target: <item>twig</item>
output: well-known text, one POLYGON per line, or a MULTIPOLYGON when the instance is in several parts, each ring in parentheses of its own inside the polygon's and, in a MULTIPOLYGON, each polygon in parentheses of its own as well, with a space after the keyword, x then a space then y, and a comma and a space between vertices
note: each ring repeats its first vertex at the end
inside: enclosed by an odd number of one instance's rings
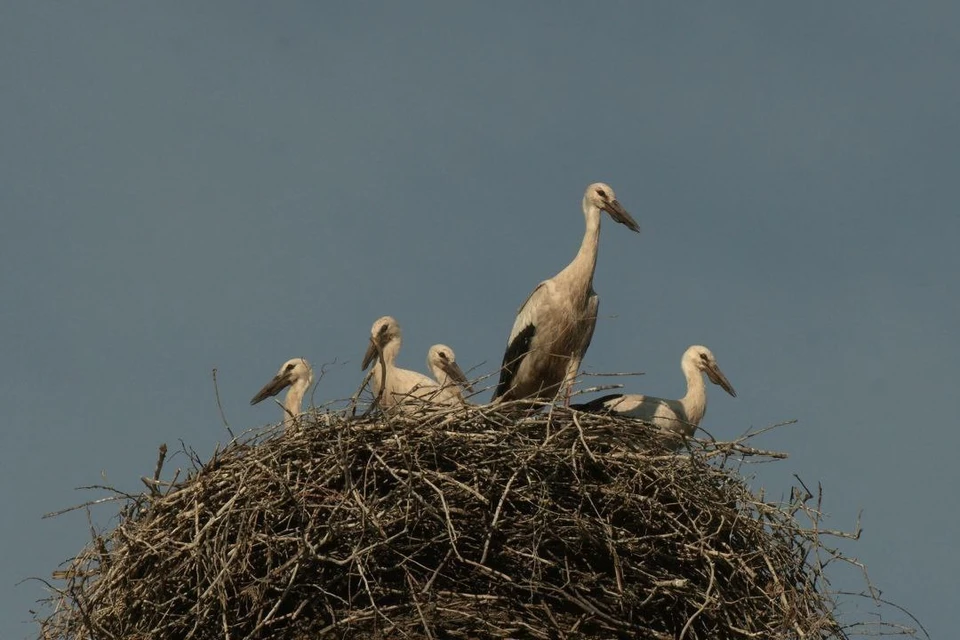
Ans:
POLYGON ((215 392, 216 401, 223 424, 232 438, 235 437, 227 421, 222 405, 219 392, 217 377, 217 369, 215 366, 212 370, 212 376, 215 392))
POLYGON ((882 633, 906 633, 899 624, 836 618, 840 601, 827 582, 831 562, 859 566, 874 603, 888 610, 859 559, 842 554, 831 541, 860 535, 824 527, 821 491, 797 478, 791 499, 770 503, 726 461, 767 462, 785 454, 750 448, 748 436, 728 443, 694 439, 678 451, 633 420, 611 415, 571 411, 550 402, 522 401, 439 409, 419 398, 393 412, 360 419, 349 409, 304 414, 304 428, 250 430, 219 447, 205 461, 185 445, 181 448, 193 464, 167 482, 159 481, 167 454, 163 449, 143 494, 123 493, 106 486, 91 487, 111 494, 80 506, 120 501, 116 526, 110 532, 91 529, 89 543, 55 575, 66 582, 49 594, 47 615, 38 618, 43 638, 176 637, 180 638, 313 637, 525 637, 547 640, 560 637, 729 638, 844 638, 845 627, 882 633))

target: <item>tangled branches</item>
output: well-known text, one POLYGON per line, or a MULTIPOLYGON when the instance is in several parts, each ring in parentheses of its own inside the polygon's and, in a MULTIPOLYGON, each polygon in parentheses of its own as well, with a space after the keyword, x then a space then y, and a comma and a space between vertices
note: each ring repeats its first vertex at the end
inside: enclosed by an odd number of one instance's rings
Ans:
POLYGON ((635 421, 558 409, 516 417, 489 406, 453 409, 421 418, 351 419, 341 413, 316 413, 287 431, 272 429, 234 441, 183 480, 129 498, 117 528, 97 537, 67 566, 48 600, 53 612, 39 620, 42 638, 583 638, 846 638, 822 582, 820 554, 832 554, 820 543, 819 514, 808 493, 788 505, 767 504, 749 490, 730 460, 776 456, 738 443, 693 443, 681 454, 664 449, 635 421))

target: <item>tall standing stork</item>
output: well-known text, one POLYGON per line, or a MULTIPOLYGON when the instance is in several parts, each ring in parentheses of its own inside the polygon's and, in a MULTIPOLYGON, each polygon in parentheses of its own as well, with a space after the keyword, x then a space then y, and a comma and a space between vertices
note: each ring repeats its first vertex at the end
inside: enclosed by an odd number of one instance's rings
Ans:
POLYGON ((372 377, 373 393, 379 398, 380 408, 386 411, 393 409, 408 412, 415 411, 425 408, 425 403, 442 403, 437 382, 418 372, 397 367, 395 362, 402 344, 402 332, 396 320, 389 316, 384 316, 375 321, 371 329, 370 343, 362 361, 362 370, 365 370, 373 364, 372 377))
POLYGON ((297 419, 301 412, 302 399, 313 380, 313 371, 307 360, 303 358, 293 358, 283 364, 277 374, 251 399, 250 404, 255 405, 269 397, 275 396, 285 388, 289 387, 283 405, 283 423, 285 427, 289 426, 297 419))
POLYGON ((667 432, 685 437, 692 436, 705 415, 707 404, 706 389, 703 378, 703 373, 715 384, 736 398, 736 392, 720 368, 712 352, 706 346, 694 345, 686 350, 681 359, 681 368, 687 381, 687 391, 684 397, 677 400, 660 398, 638 394, 613 394, 600 397, 584 404, 572 405, 574 409, 595 412, 607 412, 641 419, 667 432))
POLYGON ((462 389, 472 392, 472 388, 457 362, 454 351, 448 346, 441 344, 436 344, 429 348, 427 359, 427 364, 437 382, 440 386, 440 391, 437 400, 444 404, 463 404, 462 389))
POLYGON ((582 203, 586 229, 579 251, 571 263, 554 277, 540 283, 518 310, 501 366, 499 382, 493 396, 493 400, 552 399, 564 385, 568 394, 591 341, 597 318, 599 299, 592 286, 597 257, 602 211, 607 212, 612 219, 638 233, 639 226, 618 201, 611 187, 603 183, 594 183, 587 187, 582 203))

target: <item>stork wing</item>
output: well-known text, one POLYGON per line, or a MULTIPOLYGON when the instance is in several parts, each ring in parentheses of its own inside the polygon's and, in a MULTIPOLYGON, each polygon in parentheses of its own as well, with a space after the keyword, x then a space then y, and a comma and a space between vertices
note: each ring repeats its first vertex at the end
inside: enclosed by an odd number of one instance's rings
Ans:
POLYGON ((587 314, 585 318, 585 322, 587 326, 584 336, 584 340, 581 344, 580 357, 584 356, 592 341, 592 337, 597 323, 599 308, 599 296, 594 292, 591 296, 588 302, 587 314))
POLYGON ((519 334, 529 325, 537 325, 536 318, 538 308, 537 299, 546 293, 546 286, 549 281, 543 281, 534 289, 518 310, 512 330, 508 341, 508 345, 513 343, 519 334))
POLYGON ((511 388, 513 381, 522 361, 529 351, 531 342, 536 331, 535 325, 529 324, 519 332, 508 346, 503 358, 499 381, 493 397, 495 399, 503 395, 511 388))
POLYGON ((597 413, 609 412, 618 415, 641 419, 647 421, 655 421, 659 419, 678 421, 681 409, 676 406, 677 402, 640 394, 612 394, 597 398, 584 404, 570 406, 581 411, 597 413))
POLYGON ((545 290, 546 280, 535 288, 521 306, 518 312, 508 341, 508 345, 503 358, 498 385, 493 395, 494 400, 506 393, 512 385, 515 376, 524 358, 529 351, 532 340, 536 332, 538 307, 536 300, 545 290))
POLYGON ((616 405, 624 396, 624 394, 610 394, 591 400, 590 402, 570 405, 571 409, 588 412, 598 412, 612 410, 616 405))

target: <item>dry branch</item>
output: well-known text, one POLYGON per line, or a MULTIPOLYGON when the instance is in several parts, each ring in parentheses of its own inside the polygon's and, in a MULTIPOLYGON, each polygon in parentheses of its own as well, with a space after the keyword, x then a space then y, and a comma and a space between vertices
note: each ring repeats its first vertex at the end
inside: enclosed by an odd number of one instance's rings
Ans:
MULTIPOLYGON (((828 593, 822 568, 841 555, 823 545, 817 498, 805 491, 786 506, 767 503, 751 491, 730 461, 776 455, 745 444, 692 442, 679 454, 663 448, 645 427, 627 419, 576 413, 560 408, 519 416, 492 405, 407 417, 352 418, 345 412, 313 414, 287 430, 273 428, 237 439, 163 493, 156 490, 162 456, 150 492, 127 498, 118 527, 93 541, 57 575, 62 581, 48 598, 49 612, 38 619, 43 639, 174 638, 686 638, 845 638, 850 631, 837 623, 835 598, 828 593)), ((910 630, 881 625, 877 632, 910 630)))

